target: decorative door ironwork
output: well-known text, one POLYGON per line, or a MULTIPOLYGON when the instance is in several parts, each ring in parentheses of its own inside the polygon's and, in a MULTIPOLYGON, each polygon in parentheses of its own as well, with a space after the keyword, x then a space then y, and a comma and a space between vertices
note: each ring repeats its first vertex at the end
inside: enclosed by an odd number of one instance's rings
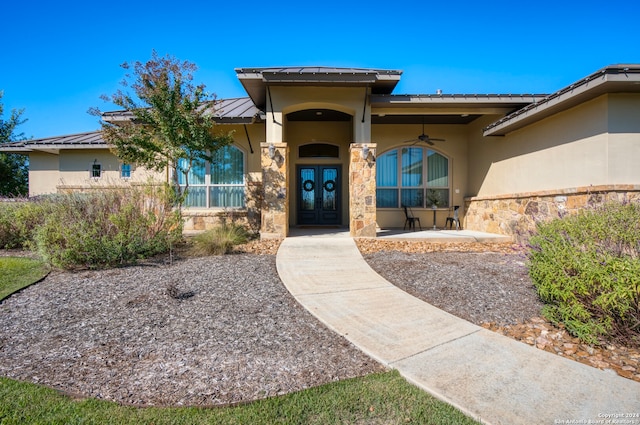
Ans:
POLYGON ((335 225, 340 224, 340 166, 332 165, 324 165, 308 166, 298 166, 297 180, 298 188, 298 224, 305 225, 335 225))

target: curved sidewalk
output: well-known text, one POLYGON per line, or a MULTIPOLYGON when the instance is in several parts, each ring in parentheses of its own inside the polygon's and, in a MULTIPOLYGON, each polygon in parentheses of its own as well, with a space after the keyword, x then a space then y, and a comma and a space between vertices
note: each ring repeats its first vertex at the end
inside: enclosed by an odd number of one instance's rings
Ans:
POLYGON ((478 420, 488 424, 550 424, 589 423, 640 423, 640 417, 606 416, 640 414, 640 383, 620 377, 612 371, 603 371, 535 348, 489 331, 440 310, 408 294, 389 283, 368 266, 351 238, 335 235, 326 237, 301 236, 285 238, 277 254, 277 269, 283 283, 297 300, 321 321, 378 361, 399 371, 406 379, 478 420), (612 420, 632 420, 628 422, 612 422, 612 420))

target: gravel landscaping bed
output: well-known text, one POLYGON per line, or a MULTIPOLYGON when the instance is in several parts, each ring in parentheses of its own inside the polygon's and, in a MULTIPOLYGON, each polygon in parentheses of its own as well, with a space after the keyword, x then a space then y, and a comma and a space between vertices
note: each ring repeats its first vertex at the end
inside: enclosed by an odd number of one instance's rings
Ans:
MULTIPOLYGON (((240 253, 220 257, 186 258, 180 255, 171 265, 156 260, 132 267, 99 271, 53 272, 42 282, 13 295, 0 304, 0 375, 42 384, 82 397, 88 396, 135 405, 227 405, 291 392, 384 369, 341 337, 326 328, 298 304, 280 282, 274 265, 278 241, 262 241, 243 246, 240 253)), ((527 275, 524 255, 507 244, 435 244, 371 240, 357 242, 366 259, 381 275, 408 292, 462 318, 508 336, 595 367, 611 368, 623 376, 640 381, 639 351, 615 346, 596 348, 583 346, 560 328, 555 327, 538 317, 541 305, 527 275)))
POLYGON ((51 273, 44 281, 6 299, 0 306, 0 375, 50 386, 78 396, 88 396, 135 405, 220 405, 237 403, 291 392, 384 369, 340 336, 325 327, 294 301, 280 281, 275 268, 275 255, 236 254, 225 256, 178 260, 171 265, 153 264, 100 271, 51 273))

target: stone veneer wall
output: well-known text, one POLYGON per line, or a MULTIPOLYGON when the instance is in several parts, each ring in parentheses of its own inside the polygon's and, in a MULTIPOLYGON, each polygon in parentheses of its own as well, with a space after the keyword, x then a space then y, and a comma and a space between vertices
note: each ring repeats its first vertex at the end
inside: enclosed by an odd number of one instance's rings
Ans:
POLYGON ((224 210, 194 210, 184 209, 182 213, 184 225, 184 231, 201 231, 208 230, 217 226, 224 222, 231 223, 235 223, 251 227, 246 211, 224 210))
POLYGON ((523 242, 535 230, 537 222, 550 220, 569 214, 574 214, 579 210, 606 202, 615 201, 623 201, 640 202, 640 185, 602 185, 559 190, 516 194, 499 196, 473 197, 465 199, 464 229, 475 230, 512 236, 516 242, 523 242))
POLYGON ((375 158, 376 144, 353 143, 350 147, 349 186, 349 192, 350 200, 349 209, 350 223, 349 221, 350 235, 353 237, 376 237, 376 167, 375 158), (363 157, 363 149, 366 144, 369 150, 367 157, 363 157))
POLYGON ((287 172, 288 166, 288 147, 286 143, 274 143, 274 156, 272 159, 269 150, 270 143, 261 143, 262 184, 263 190, 260 236, 264 239, 285 238, 288 234, 288 219, 289 205, 287 172))

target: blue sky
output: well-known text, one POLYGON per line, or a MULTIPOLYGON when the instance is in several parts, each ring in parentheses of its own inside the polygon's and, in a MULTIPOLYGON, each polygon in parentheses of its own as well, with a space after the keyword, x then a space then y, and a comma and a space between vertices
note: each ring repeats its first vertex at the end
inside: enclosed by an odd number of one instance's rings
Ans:
POLYGON ((435 93, 438 88, 445 93, 551 93, 613 63, 640 63, 639 1, 630 0, 616 2, 540 1, 379 1, 356 2, 328 0, 320 2, 264 1, 225 2, 207 1, 144 2, 24 1, 3 4, 0 34, 5 46, 0 65, 0 90, 4 90, 5 119, 12 108, 23 109, 27 122, 18 128, 27 137, 40 138, 95 130, 100 128, 96 118, 87 114, 89 108, 113 109, 98 97, 116 92, 124 75, 120 63, 149 60, 152 49, 199 65, 194 79, 222 98, 245 96, 233 69, 239 67, 294 66, 300 65, 397 69, 405 71, 394 93, 411 94, 435 93))

